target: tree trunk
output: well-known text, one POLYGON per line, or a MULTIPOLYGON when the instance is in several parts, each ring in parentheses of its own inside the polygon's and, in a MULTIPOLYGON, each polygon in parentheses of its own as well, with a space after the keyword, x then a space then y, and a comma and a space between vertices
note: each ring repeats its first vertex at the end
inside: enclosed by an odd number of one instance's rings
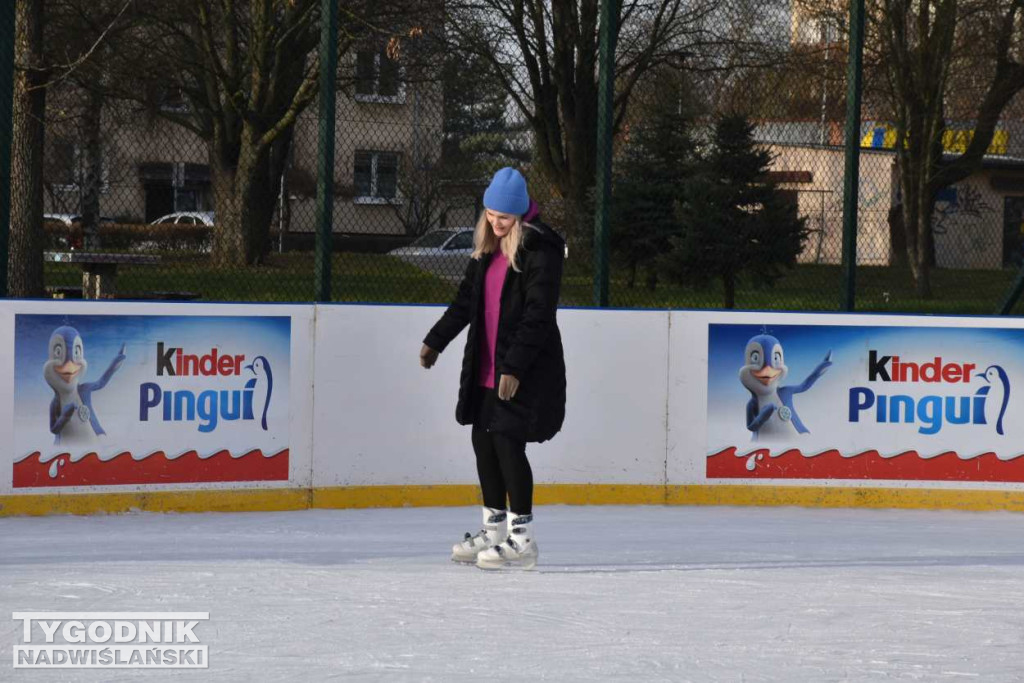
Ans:
POLYGON ((890 209, 888 216, 888 222, 890 238, 890 246, 891 258, 890 265, 899 270, 909 269, 907 237, 904 225, 902 205, 898 204, 890 209))
POLYGON ((724 299, 723 304, 725 309, 735 309, 736 281, 735 274, 726 272, 721 276, 723 277, 724 293, 724 299))
POLYGON ((246 189, 253 185, 252 169, 239 165, 234 167, 216 158, 211 164, 211 189, 215 198, 216 212, 216 220, 212 255, 214 264, 221 268, 243 267, 250 263, 251 242, 248 231, 247 204, 245 200, 246 189))
POLYGON ((915 278, 915 293, 919 298, 928 299, 932 297, 932 291, 930 279, 931 261, 929 246, 931 239, 931 212, 922 212, 918 214, 917 231, 917 240, 915 278))
POLYGON ((44 0, 18 0, 16 8, 15 51, 16 72, 13 107, 12 196, 8 281, 8 294, 12 297, 41 297, 44 292, 43 265, 42 255, 44 244, 43 221, 43 166, 45 103, 47 73, 44 67, 43 48, 44 0))
POLYGON ((646 281, 646 286, 648 290, 652 292, 656 291, 659 279, 658 273, 656 269, 652 267, 650 267, 647 272, 646 281))
POLYGON ((290 133, 284 135, 270 148, 259 148, 255 141, 257 133, 247 130, 242 133, 241 150, 234 164, 228 155, 218 151, 224 147, 215 140, 211 147, 211 186, 217 211, 213 250, 213 261, 219 267, 240 267, 260 264, 270 248, 270 229, 280 190, 280 177, 283 172, 291 139, 290 133))
POLYGON ((932 297, 930 274, 932 266, 931 245, 932 220, 934 209, 934 196, 929 187, 929 161, 916 158, 922 150, 911 143, 910 148, 901 154, 899 168, 903 213, 903 222, 906 238, 908 259, 915 284, 915 291, 918 297, 927 299, 932 297))
MULTIPOLYGON (((251 225, 255 244, 255 262, 261 263, 272 249, 271 232, 275 211, 280 210, 281 183, 284 176, 290 155, 294 132, 294 127, 290 127, 280 134, 271 145, 267 157, 267 166, 262 178, 266 190, 259 190, 259 203, 251 225)), ((285 205, 289 204, 286 196, 285 205)))
POLYGON ((83 154, 82 176, 80 180, 82 229, 84 236, 84 248, 89 251, 100 247, 99 221, 100 211, 100 195, 103 179, 101 133, 101 125, 103 98, 97 91, 91 89, 84 93, 84 103, 81 132, 84 145, 83 154))

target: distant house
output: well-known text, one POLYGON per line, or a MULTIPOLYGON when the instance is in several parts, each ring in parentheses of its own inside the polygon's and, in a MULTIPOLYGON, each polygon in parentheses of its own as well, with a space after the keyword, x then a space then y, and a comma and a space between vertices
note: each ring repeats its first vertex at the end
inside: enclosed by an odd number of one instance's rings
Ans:
MULTIPOLYGON (((192 132, 154 115, 133 117, 115 104, 104 109, 101 126, 100 147, 102 182, 100 189, 100 213, 127 222, 148 222, 166 214, 178 211, 206 211, 215 209, 210 189, 210 176, 206 143, 192 132)), ((45 197, 46 213, 79 213, 82 192, 88 173, 88 164, 82 146, 82 134, 73 121, 57 120, 48 124, 44 165, 45 197)))
MULTIPOLYGON (((463 188, 447 188, 434 171, 441 149, 443 117, 441 86, 426 79, 408 84, 401 64, 388 58, 380 47, 355 51, 338 66, 343 87, 338 87, 335 125, 334 232, 402 235, 444 222, 470 220, 476 199, 463 188)), ((175 211, 215 211, 217 202, 212 194, 207 144, 193 133, 154 114, 147 116, 127 116, 111 107, 105 113, 102 125, 103 184, 101 188, 101 213, 129 222, 146 222, 175 211)), ((315 193, 318 164, 318 109, 315 102, 301 114, 295 126, 291 156, 286 173, 288 191, 278 197, 279 208, 288 208, 273 223, 294 232, 315 231, 315 193)), ((80 205, 84 163, 74 122, 52 124, 48 131, 46 160, 46 213, 78 213, 80 205)), ((165 107, 188 110, 183 101, 168 99, 165 107)))
MULTIPOLYGON (((1018 98, 1005 111, 979 172, 940 193, 934 213, 935 261, 940 268, 998 268, 1019 263, 1024 255, 1024 99, 1018 98)), ((805 217, 812 234, 799 260, 806 263, 840 263, 842 258, 842 211, 844 170, 843 93, 824 79, 805 88, 818 102, 818 115, 810 120, 759 121, 755 136, 777 156, 772 171, 781 188, 792 193, 799 214, 805 217)), ((857 263, 865 265, 886 265, 893 262, 895 245, 903 244, 891 229, 899 227, 897 218, 900 196, 895 159, 895 130, 885 119, 878 102, 865 101, 861 140, 858 210, 857 263)), ((845 45, 835 25, 836 17, 846 16, 848 0, 826 0, 825 4, 794 0, 791 10, 790 45, 795 49, 811 49, 821 62, 823 73, 827 64, 845 66, 845 45)), ((942 140, 947 155, 963 154, 970 140, 974 122, 950 120, 942 140)))
MULTIPOLYGON (((940 193, 934 216, 936 266, 947 268, 997 268, 1019 264, 1024 256, 1024 158, 991 155, 984 158, 981 171, 940 193)), ((841 263, 844 149, 840 146, 771 143, 767 145, 774 155, 773 174, 781 189, 792 192, 798 213, 806 219, 811 236, 800 258, 801 263, 841 263)), ((858 215, 857 262, 863 265, 889 265, 894 256, 889 214, 899 203, 899 184, 896 176, 895 155, 891 149, 870 147, 861 149, 858 215)))

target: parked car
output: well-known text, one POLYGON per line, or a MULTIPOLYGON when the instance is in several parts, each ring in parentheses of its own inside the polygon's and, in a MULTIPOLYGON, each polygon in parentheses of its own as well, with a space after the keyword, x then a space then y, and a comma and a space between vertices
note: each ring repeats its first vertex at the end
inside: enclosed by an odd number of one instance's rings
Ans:
POLYGON ((474 227, 459 227, 434 230, 426 233, 408 245, 392 250, 388 254, 445 279, 456 281, 461 279, 473 250, 473 239, 474 227))
MULTIPOLYGON (((81 214, 76 214, 48 213, 43 216, 44 222, 59 222, 69 227, 75 223, 81 221, 81 214)), ((112 217, 100 216, 98 222, 111 224, 116 222, 112 217)))
POLYGON ((148 252, 169 250, 174 251, 199 251, 203 253, 210 253, 212 240, 209 233, 200 236, 190 235, 187 230, 188 226, 213 227, 215 223, 215 213, 211 211, 183 211, 164 215, 151 222, 150 226, 181 226, 187 229, 183 232, 179 231, 169 230, 167 236, 157 240, 147 240, 136 244, 136 250, 148 252))
POLYGON ((167 224, 188 225, 199 225, 211 227, 215 224, 215 214, 211 211, 185 211, 172 213, 158 218, 150 223, 152 225, 167 224))

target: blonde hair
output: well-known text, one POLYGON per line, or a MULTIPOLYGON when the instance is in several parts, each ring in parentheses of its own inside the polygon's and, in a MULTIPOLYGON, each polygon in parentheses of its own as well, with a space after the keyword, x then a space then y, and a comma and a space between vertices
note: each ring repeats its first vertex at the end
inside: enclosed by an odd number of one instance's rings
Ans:
POLYGON ((506 257, 509 264, 515 272, 520 272, 517 258, 519 249, 523 239, 524 229, 524 224, 521 217, 517 217, 510 231, 502 240, 495 235, 484 209, 478 219, 474 233, 474 250, 470 257, 479 260, 486 254, 494 253, 500 245, 501 251, 506 257))

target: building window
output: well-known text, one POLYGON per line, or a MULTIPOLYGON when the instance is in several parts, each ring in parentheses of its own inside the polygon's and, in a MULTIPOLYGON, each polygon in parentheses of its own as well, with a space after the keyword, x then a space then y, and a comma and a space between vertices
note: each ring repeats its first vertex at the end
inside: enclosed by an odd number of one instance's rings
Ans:
MULTIPOLYGON (((70 141, 65 138, 58 138, 53 141, 50 162, 46 171, 47 179, 52 185, 54 191, 61 192, 77 192, 81 190, 88 173, 85 151, 79 144, 70 141)), ((100 151, 100 167, 99 192, 106 193, 109 189, 109 170, 106 156, 100 151)))
POLYGON ((170 213, 184 211, 207 211, 211 206, 210 171, 207 165, 182 162, 142 162, 138 168, 139 178, 145 193, 145 214, 147 223, 170 213))
POLYGON ((356 151, 355 156, 354 173, 355 195, 354 203, 383 203, 396 200, 398 196, 397 179, 398 174, 399 154, 392 152, 370 151, 356 151))
POLYGON ((188 99, 183 90, 176 88, 163 88, 159 94, 159 108, 161 112, 186 114, 191 112, 191 107, 188 99))
POLYGON ((356 52, 356 79, 355 100, 363 102, 401 103, 405 100, 404 84, 401 78, 401 69, 398 62, 388 57, 384 50, 370 51, 371 50, 356 52))

